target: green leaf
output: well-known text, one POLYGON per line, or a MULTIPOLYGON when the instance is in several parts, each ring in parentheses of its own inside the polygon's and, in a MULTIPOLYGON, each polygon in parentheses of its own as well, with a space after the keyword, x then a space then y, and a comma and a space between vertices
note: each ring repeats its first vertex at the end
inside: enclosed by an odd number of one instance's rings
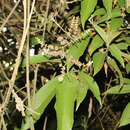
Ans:
POLYGON ((111 30, 110 29, 107 33, 107 41, 108 45, 118 36, 122 33, 121 31, 111 30))
POLYGON ((88 36, 88 38, 81 41, 79 41, 71 46, 70 47, 67 51, 67 64, 66 62, 67 66, 67 70, 69 70, 74 63, 71 63, 70 60, 71 58, 75 60, 78 60, 80 57, 80 55, 81 57, 84 52, 86 48, 89 43, 90 38, 88 36))
POLYGON ((119 6, 124 7, 125 7, 126 1, 127 0, 118 0, 118 2, 119 6))
POLYGON ((91 56, 96 49, 100 48, 103 44, 104 42, 101 37, 97 34, 93 39, 89 47, 88 51, 90 55, 91 56))
POLYGON ((130 0, 126 0, 126 9, 127 13, 130 13, 130 0))
POLYGON ((126 8, 129 8, 130 6, 130 1, 128 0, 126 0, 126 8))
POLYGON ((112 11, 112 18, 121 17, 122 16, 121 9, 119 8, 114 8, 112 11))
POLYGON ((96 5, 97 5, 97 0, 85 0, 81 1, 81 12, 80 10, 81 20, 82 26, 84 29, 85 23, 88 19, 94 10, 96 5))
POLYGON ((14 130, 21 130, 19 128, 15 127, 14 130))
POLYGON ((130 93, 130 84, 128 84, 121 86, 122 85, 118 85, 111 88, 107 90, 104 94, 125 94, 130 93))
POLYGON ((92 23, 95 29, 101 37, 107 44, 108 42, 107 35, 105 31, 103 30, 105 29, 103 29, 99 26, 96 24, 92 23))
POLYGON ((92 77, 87 74, 83 72, 79 72, 80 80, 81 78, 80 82, 81 82, 90 89, 93 94, 96 98, 100 104, 101 106, 101 102, 100 91, 98 85, 92 77))
POLYGON ((110 68, 111 66, 113 70, 114 69, 118 74, 120 78, 120 83, 125 83, 123 81, 123 77, 121 72, 119 68, 114 59, 113 59, 109 57, 107 58, 107 62, 110 66, 110 68))
POLYGON ((130 37, 124 37, 125 42, 130 45, 130 37))
POLYGON ((102 68, 104 64, 105 56, 106 58, 106 53, 100 52, 98 52, 94 54, 93 57, 93 63, 94 71, 94 75, 96 75, 102 68))
POLYGON ((34 45, 38 44, 44 40, 42 35, 37 35, 39 36, 35 36, 30 39, 30 43, 33 45, 34 45))
POLYGON ((127 50, 129 45, 127 43, 123 42, 121 43, 116 44, 117 47, 121 50, 127 50))
MULTIPOLYGON (((34 97, 35 101, 34 99, 34 106, 35 104, 34 111, 35 109, 38 113, 42 114, 44 110, 51 100, 55 95, 56 93, 55 89, 61 84, 59 80, 59 77, 61 76, 58 76, 53 79, 49 81, 48 82, 48 83, 41 88, 40 89, 36 94, 35 99, 34 97)), ((39 116, 35 118, 38 120, 39 118, 39 116)))
POLYGON ((122 31, 108 30, 107 32, 103 31, 105 30, 101 28, 101 27, 94 23, 91 24, 93 25, 95 29, 105 42, 107 46, 112 42, 112 39, 113 41, 115 37, 116 38, 121 32, 122 31))
MULTIPOLYGON (((36 64, 44 62, 54 61, 49 59, 51 58, 48 56, 49 57, 42 55, 33 55, 35 56, 30 56, 29 59, 29 63, 30 65, 35 64, 36 64)), ((23 59, 22 64, 21 62, 21 67, 25 67, 26 65, 26 59, 23 59)))
POLYGON ((98 8, 100 9, 96 9, 96 10, 92 15, 90 19, 96 16, 97 16, 101 15, 99 16, 104 15, 106 14, 106 12, 104 8, 98 8))
POLYGON ((114 59, 113 59, 109 57, 107 59, 107 63, 115 70, 119 73, 117 74, 121 74, 121 72, 119 68, 114 59))
POLYGON ((127 13, 129 13, 130 15, 130 6, 126 9, 127 13))
POLYGON ((74 104, 76 99, 77 91, 78 84, 76 83, 79 82, 75 79, 74 79, 73 75, 68 74, 68 75, 65 76, 63 82, 61 83, 59 87, 57 87, 56 92, 56 101, 55 108, 57 115, 57 122, 58 122, 57 126, 57 130, 71 130, 73 125, 74 111, 74 104))
POLYGON ((129 73, 130 73, 130 63, 126 64, 126 72, 129 73))
POLYGON ((118 47, 114 44, 113 44, 109 46, 109 50, 112 56, 119 61, 119 62, 124 68, 124 61, 122 57, 122 54, 118 47))
POLYGON ((109 25, 110 29, 113 30, 119 30, 123 23, 123 19, 121 18, 115 18, 113 19, 112 19, 109 25))
POLYGON ((80 10, 80 5, 75 5, 68 13, 64 14, 65 19, 66 19, 70 16, 74 14, 79 12, 80 10))
POLYGON ((111 18, 107 16, 109 15, 107 14, 105 15, 100 18, 96 23, 97 24, 110 20, 112 18, 121 17, 122 15, 120 8, 114 8, 112 11, 112 17, 111 18))
POLYGON ((79 86, 77 92, 76 105, 76 111, 86 96, 87 94, 88 89, 89 89, 87 85, 85 84, 84 83, 82 80, 81 78, 79 81, 79 86))
POLYGON ((111 17, 112 15, 112 0, 102 0, 103 2, 103 4, 107 11, 108 16, 111 17))
POLYGON ((130 44, 130 38, 125 36, 126 37, 123 37, 116 39, 116 42, 122 42, 122 41, 128 44, 129 46, 130 44))
POLYGON ((26 130, 31 127, 30 118, 32 114, 33 119, 34 119, 33 123, 35 123, 40 117, 43 113, 45 109, 50 102, 53 97, 55 96, 56 92, 56 86, 57 88, 60 84, 59 79, 58 81, 59 76, 58 76, 53 79, 49 81, 48 82, 48 83, 39 89, 35 96, 32 100, 33 110, 33 112, 32 112, 28 110, 26 110, 26 115, 24 119, 23 120, 21 130, 26 130))
POLYGON ((128 103, 123 111, 121 118, 119 122, 119 127, 130 124, 130 103, 128 103))
POLYGON ((128 78, 123 78, 124 85, 125 84, 130 84, 130 79, 128 78))
POLYGON ((121 51, 121 55, 124 57, 128 60, 130 60, 130 54, 129 54, 122 52, 121 51))

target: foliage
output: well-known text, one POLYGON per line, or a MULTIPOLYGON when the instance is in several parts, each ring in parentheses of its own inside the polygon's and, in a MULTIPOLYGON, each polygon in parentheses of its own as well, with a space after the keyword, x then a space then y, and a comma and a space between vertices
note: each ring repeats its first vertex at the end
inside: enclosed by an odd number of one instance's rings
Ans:
MULTIPOLYGON (((130 44, 129 31, 129 27, 124 25, 125 20, 124 16, 130 13, 129 8, 130 8, 130 4, 128 0, 81 0, 71 5, 70 9, 68 12, 69 5, 69 1, 60 2, 60 6, 57 5, 57 1, 50 2, 51 9, 49 10, 49 5, 45 1, 44 5, 46 5, 48 9, 43 14, 39 11, 39 7, 34 8, 33 10, 37 20, 33 23, 34 19, 32 14, 32 20, 30 23, 30 34, 28 33, 25 41, 27 45, 25 45, 21 55, 19 55, 19 51, 22 43, 12 52, 16 54, 10 58, 9 65, 9 73, 15 72, 10 68, 16 68, 15 60, 20 62, 17 71, 18 75, 13 85, 20 91, 24 98, 28 97, 28 101, 24 103, 24 106, 26 106, 25 115, 23 113, 22 124, 20 130, 26 130, 34 127, 34 124, 38 121, 45 111, 48 106, 54 98, 56 99, 54 107, 56 112, 57 124, 57 130, 71 130, 74 126, 74 115, 78 110, 86 97, 92 98, 92 94, 96 100, 98 107, 103 107, 104 103, 101 97, 101 92, 103 92, 104 99, 106 95, 114 94, 118 95, 130 93, 130 79, 126 78, 129 76, 130 68, 130 55, 129 48, 130 44), (101 77, 104 79, 103 71, 107 79, 105 85, 100 86, 101 78, 97 79, 95 77, 101 77), (23 90, 19 90, 24 86, 22 86, 20 80, 27 79, 23 82, 25 88, 28 86, 27 91, 23 90), (29 56, 29 52, 32 48, 35 51, 33 56, 29 56), (104 86, 109 84, 109 88, 104 92, 104 86), (52 14, 48 11, 54 10, 54 14, 52 14), (54 7, 57 7, 58 12, 56 13, 54 7), (36 30, 31 32, 34 26, 36 30), (68 10, 67 14, 63 13, 68 10), (67 25, 63 24, 67 21, 67 25), (22 76, 26 74, 26 78, 22 76), (18 51, 18 56, 17 55, 16 50, 18 51)), ((130 117, 130 103, 128 103, 125 108, 120 119, 118 126, 119 127, 130 124, 129 115, 130 117)), ((88 115, 87 119, 89 120, 93 111, 92 105, 90 101, 88 108, 88 115)), ((0 77, 0 81, 3 82, 7 80, 9 82, 8 86, 10 87, 10 80, 7 79, 4 72, 4 76, 0 77)), ((1 58, 2 62, 5 57, 3 64, 8 62, 8 58, 6 59, 7 56, 1 58)), ((23 99, 21 95, 20 101, 23 106, 23 99)), ((17 109, 21 113, 24 111, 17 109)), ((13 78, 9 75, 12 81, 13 78)), ((16 101, 16 107, 18 104, 16 101)))

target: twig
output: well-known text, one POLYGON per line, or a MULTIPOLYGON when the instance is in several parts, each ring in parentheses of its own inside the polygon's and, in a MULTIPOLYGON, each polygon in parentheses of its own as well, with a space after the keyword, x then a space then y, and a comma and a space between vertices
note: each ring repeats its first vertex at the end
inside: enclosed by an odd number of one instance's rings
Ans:
POLYGON ((39 65, 40 64, 36 65, 36 70, 35 68, 34 74, 33 87, 32 96, 33 98, 32 107, 35 107, 33 106, 35 103, 35 98, 36 88, 37 78, 39 65))
MULTIPOLYGON (((16 61, 15 67, 13 72, 11 80, 9 82, 9 88, 7 94, 5 98, 5 100, 2 105, 3 110, 3 112, 5 108, 8 103, 8 102, 10 98, 13 87, 15 83, 16 77, 17 75, 20 62, 22 52, 26 38, 29 28, 30 22, 34 7, 35 3, 35 0, 33 0, 32 5, 31 11, 28 19, 28 23, 25 30, 25 26, 24 29, 23 34, 20 46, 18 53, 18 55, 16 61)), ((24 22, 26 22, 25 19, 24 22)), ((24 3, 25 5, 25 0, 24 3)))
MULTIPOLYGON (((33 108, 31 106, 31 100, 30 87, 29 72, 30 72, 29 69, 29 31, 28 29, 27 38, 26 53, 26 85, 27 91, 28 105, 29 108, 33 108)), ((28 18, 30 14, 30 0, 27 0, 27 7, 26 5, 24 10, 26 10, 26 19, 25 17, 26 21, 26 27, 28 23, 28 18)), ((34 130, 34 124, 32 123, 33 121, 33 119, 30 115, 30 119, 29 119, 31 123, 31 130, 34 130)), ((29 22, 29 26, 30 28, 30 24, 29 22)))
POLYGON ((43 130, 46 130, 47 121, 48 117, 46 116, 45 118, 43 130))
MULTIPOLYGON (((47 1, 47 6, 45 15, 45 19, 43 31, 43 38, 45 38, 45 33, 47 22, 48 13, 50 4, 50 0, 47 1)), ((43 40, 43 42, 44 42, 44 41, 43 40)))
POLYGON ((10 18, 17 7, 20 1, 21 0, 18 0, 13 9, 12 9, 10 13, 3 24, 2 24, 0 28, 0 32, 1 32, 3 28, 6 24, 10 18))
MULTIPOLYGON (((29 74, 29 30, 27 36, 26 49, 26 85, 27 91, 28 103, 28 107, 31 107, 31 102, 30 91, 30 87, 29 74)), ((25 8, 26 12, 26 16, 28 16, 24 19, 26 19, 26 25, 28 21, 28 17, 30 13, 30 0, 27 0, 27 8, 25 8)), ((30 26, 30 25, 29 24, 29 26, 30 26)))
POLYGON ((72 42, 76 41, 70 36, 70 34, 63 29, 56 21, 52 16, 51 20, 64 32, 72 41, 72 42))
POLYGON ((6 124, 5 123, 4 116, 2 114, 1 118, 3 129, 3 130, 7 130, 6 124))
POLYGON ((9 80, 9 79, 7 75, 4 70, 3 66, 2 65, 0 61, 0 68, 2 72, 3 75, 8 82, 9 80))

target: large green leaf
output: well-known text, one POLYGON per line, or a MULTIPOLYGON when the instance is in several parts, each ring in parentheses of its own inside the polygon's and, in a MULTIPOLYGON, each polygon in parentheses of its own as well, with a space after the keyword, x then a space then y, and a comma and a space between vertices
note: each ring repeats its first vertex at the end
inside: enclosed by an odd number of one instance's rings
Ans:
POLYGON ((60 84, 59 79, 58 81, 59 76, 49 81, 48 82, 48 83, 39 89, 35 96, 32 100, 32 104, 34 113, 31 112, 27 110, 26 113, 25 119, 23 119, 23 121, 22 125, 21 130, 26 130, 31 127, 30 120, 30 118, 31 114, 34 120, 33 123, 35 123, 40 117, 49 103, 50 103, 51 99, 55 96, 56 92, 56 86, 57 88, 60 84))
MULTIPOLYGON (((30 65, 34 64, 38 64, 39 63, 51 61, 50 59, 51 58, 43 55, 33 55, 35 56, 30 56, 29 59, 29 63, 30 65)), ((23 59, 22 64, 21 62, 21 67, 25 67, 26 65, 26 59, 23 59)))
POLYGON ((87 94, 88 88, 89 90, 88 85, 84 84, 83 80, 82 79, 82 77, 80 77, 81 79, 79 79, 79 86, 77 91, 76 104, 76 110, 77 110, 79 106, 82 102, 86 96, 87 94))
POLYGON ((97 0, 85 0, 81 1, 81 12, 80 10, 81 20, 82 26, 84 29, 85 23, 90 16, 94 10, 96 5, 97 5, 97 0))
POLYGON ((125 108, 122 114, 121 118, 119 122, 119 127, 130 124, 130 103, 128 103, 125 108))
POLYGON ((81 57, 84 52, 89 42, 90 38, 88 37, 89 38, 79 41, 71 46, 70 47, 67 51, 67 64, 66 62, 67 66, 67 70, 69 70, 74 63, 72 63, 71 64, 70 59, 78 60, 80 57, 80 55, 81 57))
POLYGON ((112 0, 102 0, 103 2, 103 4, 107 11, 108 16, 111 17, 112 13, 111 15, 112 9, 112 0))
POLYGON ((71 130, 73 125, 74 111, 74 103, 76 99, 77 93, 78 82, 74 77, 72 74, 69 74, 65 76, 63 82, 59 85, 61 86, 57 87, 56 92, 56 102, 55 107, 57 115, 57 130, 71 130))
POLYGON ((103 44, 104 42, 101 37, 97 34, 93 39, 89 47, 88 51, 90 55, 91 56, 96 49, 100 48, 103 44))
POLYGON ((107 90, 104 94, 125 94, 130 93, 130 84, 126 84, 122 86, 120 85, 115 86, 107 90))
POLYGON ((94 75, 96 75, 102 68, 104 64, 105 56, 106 58, 106 53, 102 52, 98 52, 94 54, 93 57, 93 63, 94 71, 94 75))
POLYGON ((79 82, 81 82, 90 89, 93 94, 96 98, 100 104, 101 106, 101 102, 100 91, 98 85, 94 80, 92 77, 87 74, 83 72, 79 72, 79 74, 81 81, 79 82))
POLYGON ((124 67, 124 61, 122 57, 122 54, 120 50, 116 45, 117 44, 113 44, 109 46, 109 50, 112 56, 116 58, 114 59, 117 59, 122 66, 124 67))

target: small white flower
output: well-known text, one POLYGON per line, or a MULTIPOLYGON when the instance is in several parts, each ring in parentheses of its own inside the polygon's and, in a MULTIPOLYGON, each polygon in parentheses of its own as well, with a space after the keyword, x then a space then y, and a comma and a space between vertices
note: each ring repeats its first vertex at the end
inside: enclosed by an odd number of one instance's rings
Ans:
POLYGON ((7 27, 3 27, 2 31, 5 32, 7 32, 7 27))
POLYGON ((10 71, 11 71, 15 68, 12 67, 10 67, 10 71))
POLYGON ((4 50, 8 50, 9 49, 5 47, 4 50))
POLYGON ((59 65, 59 67, 62 67, 63 66, 61 62, 59 65))
POLYGON ((34 49, 30 49, 30 56, 33 56, 35 51, 34 49))
POLYGON ((45 82, 46 83, 50 80, 46 79, 45 82))
POLYGON ((11 45, 15 44, 15 42, 13 41, 11 41, 10 44, 11 45))
POLYGON ((9 39, 6 41, 11 42, 12 42, 13 39, 9 39))
POLYGON ((9 67, 9 63, 7 63, 6 62, 5 67, 9 67))
POLYGON ((3 48, 1 46, 0 48, 0 52, 3 52, 3 48))
POLYGON ((18 0, 13 0, 14 3, 18 2, 16 1, 18 0))
POLYGON ((88 67, 92 65, 93 63, 93 61, 89 61, 87 64, 88 67))

